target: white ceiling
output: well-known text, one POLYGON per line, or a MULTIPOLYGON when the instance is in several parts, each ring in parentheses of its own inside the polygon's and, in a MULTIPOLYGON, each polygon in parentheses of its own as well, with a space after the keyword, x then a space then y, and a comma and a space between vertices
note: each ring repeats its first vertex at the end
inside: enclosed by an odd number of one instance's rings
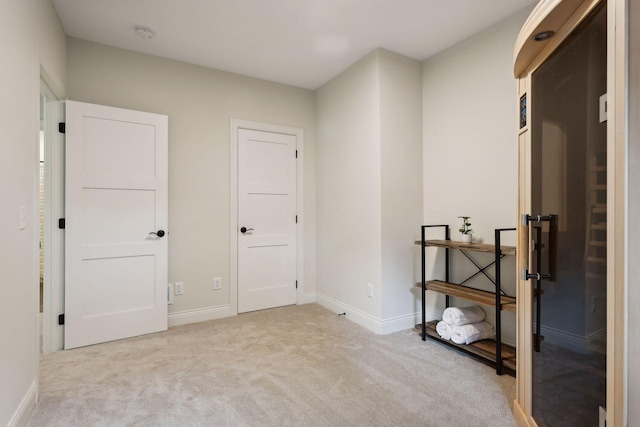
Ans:
POLYGON ((379 47, 422 61, 538 1, 536 0, 52 0, 68 36, 244 75, 309 89, 316 89, 369 53, 379 47), (137 25, 151 28, 156 35, 151 39, 142 39, 133 31, 137 25))

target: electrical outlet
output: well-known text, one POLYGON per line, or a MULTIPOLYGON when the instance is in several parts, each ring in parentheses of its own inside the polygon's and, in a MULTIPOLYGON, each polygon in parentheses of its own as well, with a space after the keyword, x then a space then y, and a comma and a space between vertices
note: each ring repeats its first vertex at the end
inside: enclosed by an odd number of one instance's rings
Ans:
POLYGON ((214 284, 213 289, 216 290, 220 290, 222 286, 221 285, 221 278, 219 277, 215 277, 214 280, 214 284))
POLYGON ((373 285, 369 283, 367 285, 367 297, 372 298, 373 296, 373 285))
POLYGON ((176 282, 174 286, 175 286, 175 295, 183 295, 184 293, 184 283, 182 282, 176 282))

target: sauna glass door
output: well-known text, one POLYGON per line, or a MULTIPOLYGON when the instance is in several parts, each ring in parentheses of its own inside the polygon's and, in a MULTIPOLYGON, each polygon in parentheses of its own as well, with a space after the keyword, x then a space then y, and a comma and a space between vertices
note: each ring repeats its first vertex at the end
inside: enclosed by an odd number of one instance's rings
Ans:
POLYGON ((534 300, 533 313, 533 416, 539 426, 599 426, 599 411, 606 403, 606 187, 607 146, 606 141, 606 118, 600 108, 606 92, 606 5, 595 10, 532 75, 531 100, 532 214, 554 219, 530 222, 529 227, 532 242, 531 270, 542 275, 530 280, 534 300))

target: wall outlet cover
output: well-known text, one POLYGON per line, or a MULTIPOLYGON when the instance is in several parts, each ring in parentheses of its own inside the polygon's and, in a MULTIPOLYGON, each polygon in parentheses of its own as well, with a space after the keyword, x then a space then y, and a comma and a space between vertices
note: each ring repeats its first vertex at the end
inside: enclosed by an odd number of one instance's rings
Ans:
POLYGON ((184 283, 182 282, 176 282, 175 285, 175 295, 183 295, 184 293, 184 283))

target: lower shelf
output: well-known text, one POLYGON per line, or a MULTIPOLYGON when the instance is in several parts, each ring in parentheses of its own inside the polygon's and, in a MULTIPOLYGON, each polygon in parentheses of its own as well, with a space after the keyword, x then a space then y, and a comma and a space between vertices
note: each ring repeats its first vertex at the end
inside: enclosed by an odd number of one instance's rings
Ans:
MULTIPOLYGON (((426 322, 426 335, 444 344, 461 350, 482 359, 490 365, 495 366, 496 348, 496 344, 495 340, 491 339, 480 340, 468 345, 464 344, 460 345, 448 340, 442 340, 437 333, 435 328, 438 321, 426 322)), ((502 343, 502 349, 503 367, 513 372, 508 372, 515 376, 516 366, 516 349, 509 345, 502 343)), ((422 331, 422 324, 417 324, 415 328, 420 334, 422 331)))

